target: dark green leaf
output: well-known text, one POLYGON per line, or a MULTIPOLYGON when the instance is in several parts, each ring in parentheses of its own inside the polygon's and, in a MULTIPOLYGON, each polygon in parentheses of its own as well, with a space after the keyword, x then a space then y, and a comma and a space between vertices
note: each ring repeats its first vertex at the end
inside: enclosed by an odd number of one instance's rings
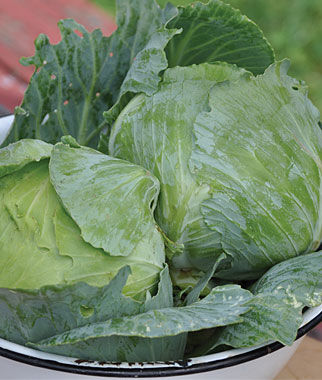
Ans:
POLYGON ((314 307, 322 304, 322 251, 312 253, 300 256, 282 262, 274 266, 269 270, 253 285, 251 289, 254 294, 267 293, 278 294, 281 298, 294 300, 293 306, 298 307, 302 306, 314 307))
POLYGON ((226 345, 234 347, 249 347, 273 341, 277 341, 290 346, 294 341, 296 337, 297 331, 302 322, 302 310, 304 306, 319 306, 322 302, 322 251, 290 259, 282 262, 274 266, 259 279, 252 287, 255 296, 249 305, 253 308, 243 316, 244 320, 240 323, 232 326, 226 326, 218 335, 218 332, 212 337, 199 353, 206 353, 218 346, 222 345, 226 345))
POLYGON ((112 336, 121 336, 149 338, 162 338, 174 336, 190 331, 195 331, 223 325, 232 324, 242 321, 241 315, 250 310, 247 305, 252 297, 251 293, 235 285, 227 285, 213 289, 209 295, 200 301, 186 307, 166 308, 154 310, 128 317, 116 318, 107 320, 101 323, 93 323, 41 341, 32 345, 39 349, 55 353, 68 352, 72 355, 74 348, 79 352, 79 344, 83 347, 86 340, 101 339, 112 336))
POLYGON ((212 268, 209 269, 192 290, 187 296, 185 304, 189 305, 195 302, 199 299, 200 295, 209 282, 213 276, 218 267, 223 260, 227 258, 225 254, 221 254, 212 268))
POLYGON ((184 66, 206 62, 211 63, 218 61, 222 61, 235 64, 248 70, 256 74, 262 73, 270 64, 274 62, 274 54, 271 47, 256 24, 251 21, 239 11, 224 3, 218 0, 211 0, 206 4, 197 2, 185 7, 179 7, 179 14, 169 24, 169 28, 182 28, 183 32, 179 35, 174 37, 168 44, 166 51, 169 62, 169 67, 180 66, 184 66))
MULTIPOLYGON (((119 98, 110 110, 104 112, 104 116, 108 125, 115 121, 120 112, 131 99, 133 98, 134 94, 142 92, 151 95, 157 90, 160 79, 159 73, 167 68, 168 64, 164 50, 167 44, 175 34, 179 34, 177 30, 168 30, 163 28, 152 35, 150 40, 145 48, 138 53, 121 87, 119 94, 119 98)), ((104 149, 104 144, 100 140, 100 147, 104 149)), ((103 139, 106 134, 102 134, 101 139, 103 139)))
POLYGON ((291 345, 294 341, 296 337, 297 331, 302 321, 302 315, 301 308, 291 307, 289 303, 284 300, 278 295, 262 293, 256 296, 251 303, 252 309, 245 314, 243 322, 235 325, 225 327, 222 333, 217 341, 215 346, 224 345, 235 347, 249 347, 273 341, 278 341, 286 345, 291 345))
POLYGON ((36 69, 24 97, 21 107, 17 110, 13 127, 4 144, 26 138, 35 138, 53 143, 58 142, 61 136, 70 134, 82 145, 97 146, 99 135, 106 126, 106 122, 103 117, 103 111, 108 110, 124 92, 142 90, 152 91, 159 81, 158 72, 167 66, 163 48, 176 31, 165 30, 165 25, 176 13, 174 6, 162 11, 154 0, 117 0, 117 23, 119 27, 110 37, 104 37, 99 29, 90 33, 82 26, 70 19, 63 20, 58 23, 63 40, 56 45, 51 45, 47 36, 41 34, 35 41, 36 52, 33 57, 21 59, 24 65, 35 65, 36 69), (76 35, 75 30, 79 31, 82 36, 76 35), (143 76, 143 65, 147 68, 143 76))
MULTIPOLYGON (((0 289, 0 337, 21 344, 38 341, 74 328, 108 319, 138 314, 156 308, 172 307, 172 288, 167 266, 160 274, 160 279, 158 293, 144 303, 139 303, 123 295, 122 290, 130 273, 129 267, 124 267, 111 281, 108 285, 101 288, 93 287, 83 283, 67 286, 50 286, 37 290, 32 291, 20 290, 0 289)), ((109 337, 103 341, 95 340, 88 342, 80 343, 83 351, 74 350, 65 354, 92 360, 128 361, 157 360, 170 360, 177 357, 182 358, 186 340, 185 333, 177 337, 154 339, 131 338, 125 337, 109 337)))
POLYGON ((168 265, 160 273, 160 275, 157 294, 151 298, 151 296, 146 299, 145 306, 145 311, 163 308, 172 307, 173 305, 173 294, 172 284, 169 272, 168 265))
POLYGON ((129 267, 123 267, 109 284, 103 287, 93 287, 84 283, 79 283, 72 285, 45 286, 37 290, 29 290, 0 288, 0 337, 18 343, 34 342, 86 324, 120 316, 137 314, 145 309, 141 304, 121 294, 130 273, 129 267))

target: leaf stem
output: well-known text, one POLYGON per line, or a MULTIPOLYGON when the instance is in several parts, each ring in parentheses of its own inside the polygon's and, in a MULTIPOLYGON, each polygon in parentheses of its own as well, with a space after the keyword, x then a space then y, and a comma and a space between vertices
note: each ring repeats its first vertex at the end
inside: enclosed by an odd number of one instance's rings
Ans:
POLYGON ((84 145, 86 145, 87 146, 93 138, 97 136, 103 129, 106 125, 108 125, 106 121, 104 119, 104 121, 100 123, 98 127, 90 133, 88 137, 86 139, 84 145))
POLYGON ((88 94, 85 99, 85 102, 82 114, 81 123, 78 135, 78 141, 80 145, 86 145, 87 122, 91 101, 95 85, 97 74, 97 65, 94 47, 93 46, 92 38, 90 34, 88 34, 89 41, 93 58, 93 72, 91 86, 89 90, 88 94))

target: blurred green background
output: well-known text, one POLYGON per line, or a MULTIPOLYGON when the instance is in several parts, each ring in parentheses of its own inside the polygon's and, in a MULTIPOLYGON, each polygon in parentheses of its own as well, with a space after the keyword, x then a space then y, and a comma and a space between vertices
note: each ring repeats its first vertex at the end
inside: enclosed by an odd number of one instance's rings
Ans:
MULTIPOLYGON (((226 0, 224 1, 239 9, 245 14, 259 25, 275 50, 277 59, 281 59, 287 57, 291 59, 292 65, 289 74, 299 79, 303 80, 309 85, 310 91, 310 97, 316 106, 322 111, 322 0, 226 0)), ((92 0, 97 4, 106 9, 109 13, 114 14, 115 10, 114 0, 92 0)), ((173 0, 172 3, 176 5, 186 5, 193 2, 189 0, 173 0)), ((167 3, 167 0, 157 0, 162 7, 167 3)))

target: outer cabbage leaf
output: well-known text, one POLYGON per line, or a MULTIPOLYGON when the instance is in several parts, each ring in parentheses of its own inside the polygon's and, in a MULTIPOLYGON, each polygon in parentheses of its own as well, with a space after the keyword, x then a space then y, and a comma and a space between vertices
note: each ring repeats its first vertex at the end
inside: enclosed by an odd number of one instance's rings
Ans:
POLYGON ((235 347, 249 347, 273 341, 278 341, 285 345, 292 345, 296 337, 298 329, 302 321, 302 311, 300 307, 295 307, 290 303, 288 299, 283 299, 279 296, 274 294, 258 294, 253 301, 253 308, 245 316, 244 321, 233 329, 224 329, 223 333, 217 342, 217 345, 223 344, 235 347))
MULTIPOLYGON (((214 86, 210 93, 210 112, 200 112, 194 123, 195 145, 191 158, 190 167, 200 184, 208 183, 212 197, 202 202, 201 211, 208 227, 219 235, 222 249, 232 258, 232 268, 217 272, 216 276, 228 279, 255 279, 273 265, 286 259, 317 249, 320 243, 322 230, 321 226, 322 218, 321 180, 322 134, 318 126, 319 112, 308 99, 306 87, 301 83, 287 76, 288 62, 284 61, 273 65, 261 76, 254 78, 245 76, 234 83, 225 83, 214 86)), ((200 269, 209 267, 200 254, 200 261, 195 263, 200 269)))
POLYGON ((82 239, 80 229, 72 219, 61 209, 56 214, 54 218, 54 223, 57 246, 62 255, 72 258, 73 264, 71 268, 65 268, 64 273, 64 280, 68 283, 74 283, 82 281, 95 286, 102 286, 109 282, 124 265, 130 265, 131 269, 131 274, 128 278, 128 282, 123 289, 125 294, 139 300, 144 299, 147 291, 155 292, 159 279, 159 273, 162 268, 164 255, 162 246, 159 250, 151 253, 147 246, 143 252, 139 247, 126 257, 122 256, 111 256, 105 253, 102 249, 98 249, 87 243, 82 239))
POLYGON ((171 39, 167 47, 166 51, 169 63, 169 67, 180 66, 185 66, 207 62, 212 63, 218 61, 222 61, 235 64, 248 70, 256 74, 262 73, 270 64, 274 62, 274 54, 271 47, 256 24, 240 13, 240 11, 233 8, 229 5, 217 0, 211 0, 206 4, 197 2, 185 7, 178 7, 179 15, 169 22, 169 28, 182 28, 183 32, 171 39))
POLYGON ((97 146, 100 133, 107 125, 102 112, 108 110, 118 100, 120 95, 128 91, 150 91, 157 88, 159 70, 168 67, 163 49, 169 40, 177 32, 165 28, 167 23, 176 13, 176 8, 170 6, 162 11, 154 0, 117 0, 117 19, 118 29, 109 37, 103 36, 101 31, 97 29, 90 33, 81 25, 70 19, 60 21, 58 25, 62 36, 62 41, 56 45, 51 45, 47 36, 42 34, 35 41, 36 52, 33 57, 21 59, 23 65, 35 65, 36 70, 27 89, 21 106, 16 109, 13 128, 3 145, 25 138, 35 138, 54 143, 60 140, 61 136, 71 134, 83 145, 97 146), (78 30, 82 36, 74 32, 78 30), (142 70, 143 65, 147 70, 142 70))
POLYGON ((172 241, 184 244, 185 250, 179 259, 185 261, 186 251, 195 252, 199 255, 213 257, 220 254, 219 234, 207 227, 200 212, 200 205, 203 200, 209 198, 209 185, 198 185, 189 170, 188 163, 193 147, 193 139, 192 132, 194 120, 201 111, 207 110, 209 90, 215 83, 229 79, 236 80, 246 72, 234 66, 223 63, 212 65, 206 64, 187 67, 179 67, 166 70, 158 92, 151 96, 139 95, 132 100, 122 112, 116 122, 111 132, 109 150, 111 155, 139 164, 152 172, 160 181, 161 189, 155 217, 161 228, 172 241))
POLYGON ((213 276, 222 260, 226 259, 226 255, 225 254, 221 254, 216 262, 213 267, 208 270, 205 274, 198 282, 189 293, 186 298, 185 303, 187 305, 189 305, 197 301, 204 290, 213 276))
POLYGON ((322 303, 322 251, 286 260, 274 266, 259 279, 252 287, 255 297, 251 302, 253 306, 251 310, 245 314, 243 322, 235 325, 226 327, 218 334, 208 341, 208 346, 212 348, 207 350, 203 347, 205 353, 220 345, 228 345, 234 347, 249 347, 277 340, 283 344, 290 345, 294 342, 298 329, 302 322, 302 310, 304 306, 314 307, 322 303))
POLYGON ((319 306, 322 302, 322 251, 319 251, 290 259, 276 265, 269 270, 251 287, 251 291, 255 294, 268 293, 276 294, 282 299, 290 299, 293 306, 296 307, 304 306, 311 307, 319 306))
MULTIPOLYGON (((125 285, 130 272, 129 267, 123 267, 107 286, 101 287, 92 287, 84 283, 78 283, 74 285, 47 286, 35 291, 0 289, 0 337, 22 344, 29 342, 35 342, 78 327, 112 318, 120 318, 146 312, 155 308, 172 307, 172 287, 167 266, 161 271, 157 294, 153 297, 149 296, 145 302, 137 302, 123 295, 125 285)), ((144 359, 155 360, 162 358, 170 360, 172 355, 183 356, 186 338, 185 333, 177 337, 169 337, 161 339, 149 339, 121 337, 109 337, 104 340, 104 345, 97 346, 95 340, 91 349, 91 358, 99 360, 104 357, 105 360, 131 361, 144 359)))
POLYGON ((111 255, 122 256, 128 256, 135 250, 141 250, 147 261, 163 264, 163 243, 161 235, 157 229, 153 216, 153 212, 156 205, 159 189, 159 181, 142 167, 111 157, 89 148, 75 148, 62 144, 57 144, 54 148, 50 162, 50 173, 51 181, 65 208, 80 228, 84 240, 97 248, 102 248, 111 255))
MULTIPOLYGON (((137 339, 142 337, 147 342, 156 338, 176 337, 180 338, 182 333, 199 330, 212 327, 236 323, 242 320, 241 315, 249 310, 248 302, 252 297, 251 293, 243 289, 236 285, 228 285, 213 289, 211 293, 205 298, 186 307, 168 308, 162 308, 127 317, 110 319, 100 323, 91 324, 67 332, 48 339, 43 340, 32 345, 37 348, 44 351, 75 356, 79 356, 82 358, 99 358, 99 360, 106 360, 104 353, 100 356, 100 349, 105 346, 104 341, 107 338, 113 336, 119 338, 123 336, 130 336, 137 339), (98 352, 93 353, 93 345, 98 352)), ((167 352, 163 353, 163 357, 165 356, 172 360, 178 359, 182 358, 182 352, 176 352, 172 349, 173 358, 169 357, 167 352)), ((139 360, 148 360, 147 357, 143 357, 139 360)), ((136 358, 139 350, 135 350, 136 358)), ((159 361, 162 358, 154 358, 159 361)))
POLYGON ((39 161, 46 158, 49 158, 52 150, 52 145, 51 145, 39 140, 25 140, 12 144, 11 144, 5 148, 0 150, 0 178, 4 176, 20 169, 29 163, 35 161, 39 161))
POLYGON ((302 316, 301 309, 292 307, 277 295, 273 294, 259 294, 250 302, 251 310, 245 314, 241 323, 214 330, 209 332, 207 339, 196 345, 195 346, 191 355, 193 357, 201 356, 215 352, 222 351, 228 347, 240 348, 241 347, 250 347, 275 341, 278 341, 286 345, 291 345, 296 338, 297 332, 302 320, 302 316))
MULTIPOLYGON (((96 361, 99 363, 114 362, 112 363, 129 362, 131 363, 136 362, 156 362, 161 361, 163 362, 183 359, 186 342, 186 334, 179 334, 181 335, 161 338, 154 338, 150 339, 146 338, 121 336, 111 336, 102 338, 94 337, 90 339, 77 342, 78 344, 53 347, 52 348, 44 347, 43 351, 55 353, 59 355, 67 355, 79 360, 96 361)), ((42 351, 41 346, 36 343, 29 346, 42 351)))
POLYGON ((19 170, 0 179, 0 207, 1 211, 0 226, 0 287, 33 289, 44 285, 64 283, 64 272, 72 267, 72 261, 70 257, 60 255, 57 248, 52 219, 58 209, 62 207, 54 190, 50 184, 48 170, 48 158, 39 162, 31 162, 19 170))
POLYGON ((107 318, 118 316, 137 314, 143 310, 142 305, 130 298, 124 296, 121 292, 127 281, 130 271, 129 267, 123 267, 107 286, 99 287, 93 287, 85 283, 79 283, 72 285, 60 285, 44 286, 38 289, 29 290, 0 288, 0 337, 21 344, 32 342, 52 336, 70 329, 96 321, 101 321, 107 318))
MULTIPOLYGON (((168 67, 168 63, 164 49, 173 36, 180 33, 180 30, 174 29, 166 29, 166 22, 164 27, 153 34, 150 39, 145 48, 138 53, 133 62, 131 67, 126 76, 119 92, 118 98, 114 105, 109 110, 104 112, 104 116, 106 120, 107 124, 112 124, 115 120, 121 111, 132 98, 136 94, 141 92, 146 94, 151 95, 158 89, 158 85, 160 81, 160 72, 168 67)), ((99 149, 103 152, 108 152, 108 143, 110 130, 109 129, 101 133, 99 144, 99 149)), ((176 8, 170 7, 168 16, 169 17, 176 13, 176 8)))

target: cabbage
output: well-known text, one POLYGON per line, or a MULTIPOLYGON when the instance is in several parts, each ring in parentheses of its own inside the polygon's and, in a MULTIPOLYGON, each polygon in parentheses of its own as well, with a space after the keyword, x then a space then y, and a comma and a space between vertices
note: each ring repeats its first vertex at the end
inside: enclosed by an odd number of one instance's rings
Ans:
POLYGON ((153 220, 153 207, 159 191, 158 181, 145 170, 133 164, 111 158, 88 148, 74 148, 60 143, 54 147, 41 141, 33 140, 22 140, 0 151, 1 194, 0 251, 0 287, 15 289, 39 289, 44 286, 70 284, 83 281, 92 286, 102 286, 107 284, 124 265, 130 265, 132 272, 124 289, 124 294, 140 299, 144 298, 146 291, 155 291, 164 262, 164 250, 163 239, 153 220), (88 207, 78 207, 80 219, 73 211, 73 205, 69 208, 69 194, 63 193, 66 184, 70 190, 73 200, 88 207), (104 244, 98 244, 96 239, 105 238, 104 244), (118 218, 124 212, 128 214, 128 218, 118 218), (75 182, 75 175, 77 182, 70 186, 66 179, 75 182), (89 183, 92 192, 84 191, 89 183), (84 162, 87 166, 89 172, 85 172, 84 162), (66 201, 67 207, 62 207, 66 201), (97 212, 104 209, 104 213, 97 212))
POLYGON ((220 63, 212 65, 204 64, 183 68, 179 67, 167 70, 164 74, 160 90, 151 96, 144 94, 138 95, 123 110, 115 123, 111 133, 109 149, 112 155, 137 163, 152 171, 160 181, 161 193, 155 215, 157 221, 170 239, 184 245, 183 252, 172 259, 173 266, 180 269, 200 269, 205 271, 211 267, 222 251, 230 257, 230 266, 223 268, 216 273, 217 277, 228 279, 256 279, 273 265, 289 258, 316 250, 320 244, 322 231, 321 207, 322 133, 318 125, 319 113, 308 98, 306 86, 287 75, 288 61, 283 61, 272 65, 263 74, 256 77, 234 66, 220 63))

